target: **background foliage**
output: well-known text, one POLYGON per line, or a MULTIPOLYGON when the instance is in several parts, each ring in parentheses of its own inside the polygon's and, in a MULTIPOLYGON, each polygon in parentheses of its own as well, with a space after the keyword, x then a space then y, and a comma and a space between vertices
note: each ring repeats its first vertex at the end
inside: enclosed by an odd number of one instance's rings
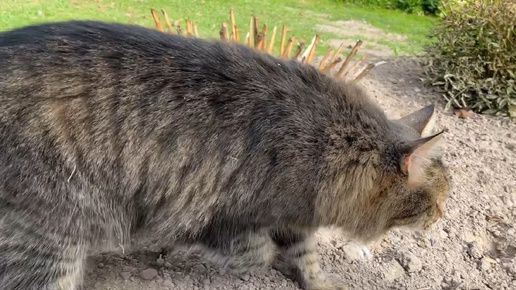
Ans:
POLYGON ((472 0, 461 3, 452 7, 444 7, 441 21, 436 23, 430 36, 436 40, 426 48, 428 58, 425 64, 425 81, 429 84, 443 88, 449 105, 458 108, 470 108, 477 112, 488 114, 495 114, 516 116, 516 8, 516 0, 472 0))
POLYGON ((375 7, 389 9, 395 9, 403 11, 407 13, 423 13, 435 15, 439 14, 439 8, 441 0, 338 0, 345 3, 351 3, 364 6, 375 7))

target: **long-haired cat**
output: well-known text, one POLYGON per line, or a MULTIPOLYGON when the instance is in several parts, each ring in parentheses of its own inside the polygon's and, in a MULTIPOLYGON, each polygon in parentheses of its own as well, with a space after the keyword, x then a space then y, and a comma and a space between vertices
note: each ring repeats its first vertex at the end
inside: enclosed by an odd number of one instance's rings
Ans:
POLYGON ((441 160, 441 133, 433 134, 433 106, 428 106, 400 120, 389 120, 358 86, 330 78, 312 67, 295 61, 278 59, 240 44, 183 37, 137 26, 91 21, 68 21, 27 26, 0 33, 0 290, 80 289, 85 256, 107 238, 116 245, 129 243, 131 237, 143 232, 164 245, 175 243, 198 244, 212 251, 206 257, 236 271, 270 263, 279 252, 303 289, 345 289, 343 282, 327 279, 318 264, 313 232, 322 226, 333 226, 344 230, 357 240, 370 241, 394 227, 406 226, 426 230, 441 217, 449 186, 447 170, 441 160))

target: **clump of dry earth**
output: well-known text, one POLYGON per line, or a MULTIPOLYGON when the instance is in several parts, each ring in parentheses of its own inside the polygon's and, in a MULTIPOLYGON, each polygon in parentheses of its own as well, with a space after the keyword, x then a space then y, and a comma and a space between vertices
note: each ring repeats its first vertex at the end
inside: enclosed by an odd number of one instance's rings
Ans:
MULTIPOLYGON (((450 111, 445 109, 438 92, 423 86, 419 78, 421 71, 416 58, 410 57, 391 58, 386 50, 381 53, 371 54, 374 62, 385 61, 362 80, 363 85, 393 119, 432 103, 436 105, 438 117, 438 127, 447 127, 445 160, 450 166, 453 177, 453 186, 445 217, 428 234, 420 235, 401 230, 393 231, 380 240, 370 245, 370 257, 337 233, 326 229, 319 231, 319 242, 323 268, 347 281, 350 289, 362 289, 465 290, 516 289, 516 122, 504 118, 475 115, 470 118, 459 118, 450 111)), ((87 270, 85 289, 99 290, 104 289, 150 289, 154 290, 191 289, 299 289, 298 285, 272 269, 258 270, 239 277, 234 276, 181 252, 160 256, 159 252, 144 249, 138 252, 122 254, 102 254, 90 258, 87 270)), ((377 29, 369 27, 370 34, 378 33, 377 29)))

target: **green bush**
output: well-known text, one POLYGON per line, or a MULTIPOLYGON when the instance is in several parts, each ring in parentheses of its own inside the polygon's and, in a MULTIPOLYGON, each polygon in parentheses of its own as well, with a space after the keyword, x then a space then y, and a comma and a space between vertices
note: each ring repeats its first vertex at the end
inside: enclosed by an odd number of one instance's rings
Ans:
POLYGON ((403 11, 407 13, 424 13, 436 15, 439 11, 440 0, 339 0, 342 2, 347 3, 351 3, 364 6, 377 7, 389 9, 397 9, 403 11))
POLYGON ((436 23, 430 36, 436 40, 425 48, 427 59, 424 63, 425 67, 425 75, 424 80, 429 84, 441 87, 446 92, 444 96, 448 102, 448 106, 459 108, 469 108, 484 114, 511 115, 516 116, 516 9, 516 0, 473 0, 466 4, 446 9, 442 16, 442 20, 436 23))

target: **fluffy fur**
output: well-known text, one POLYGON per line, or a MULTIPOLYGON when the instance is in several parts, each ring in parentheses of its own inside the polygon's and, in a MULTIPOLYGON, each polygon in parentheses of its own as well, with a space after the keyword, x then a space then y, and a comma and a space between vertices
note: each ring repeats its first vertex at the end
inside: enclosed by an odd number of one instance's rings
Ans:
POLYGON ((127 245, 134 235, 152 236, 158 244, 180 243, 202 247, 206 258, 236 271, 270 264, 277 258, 276 267, 295 278, 304 289, 346 289, 342 282, 326 279, 318 264, 313 232, 322 226, 337 226, 359 241, 369 241, 400 225, 426 230, 441 217, 448 188, 448 175, 439 155, 437 135, 422 138, 421 134, 430 130, 433 107, 428 107, 399 120, 389 120, 358 86, 331 79, 314 68, 297 62, 278 59, 239 44, 182 37, 136 26, 89 21, 72 21, 28 26, 0 33, 0 288, 5 290, 58 289, 79 289, 85 256, 107 240, 114 245, 127 245))

